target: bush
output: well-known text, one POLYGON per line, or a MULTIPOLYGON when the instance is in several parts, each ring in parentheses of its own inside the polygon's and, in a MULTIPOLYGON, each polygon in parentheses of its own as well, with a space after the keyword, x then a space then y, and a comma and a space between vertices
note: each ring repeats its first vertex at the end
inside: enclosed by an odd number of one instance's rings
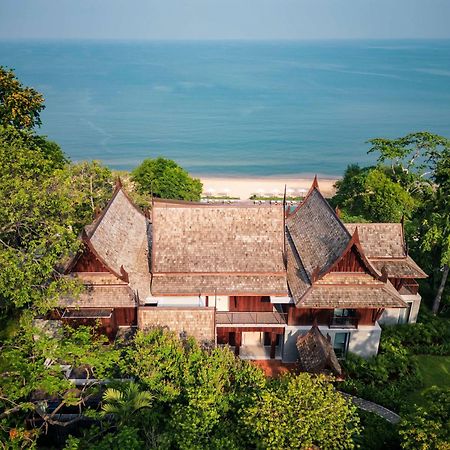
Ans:
POLYGON ((360 416, 363 433, 357 438, 357 443, 359 444, 359 448, 366 450, 383 450, 387 449, 392 450, 400 450, 400 439, 397 425, 391 424, 384 419, 375 414, 359 410, 358 415, 360 416))
POLYGON ((446 450, 450 449, 450 389, 440 389, 435 387, 429 391, 425 395, 427 401, 426 408, 417 405, 409 414, 405 415, 400 423, 401 448, 411 450, 446 450))
POLYGON ((343 364, 347 379, 339 386, 344 391, 375 402, 398 412, 404 404, 406 395, 411 390, 411 386, 422 386, 422 378, 417 363, 411 356, 407 349, 401 345, 395 345, 390 342, 383 342, 382 350, 379 355, 366 360, 350 353, 343 364))
POLYGON ((415 354, 419 354, 440 355, 445 356, 450 355, 450 320, 434 316, 423 312, 419 323, 390 326, 384 327, 380 347, 382 353, 386 347, 394 347, 398 348, 403 347, 407 348, 410 353, 415 354))

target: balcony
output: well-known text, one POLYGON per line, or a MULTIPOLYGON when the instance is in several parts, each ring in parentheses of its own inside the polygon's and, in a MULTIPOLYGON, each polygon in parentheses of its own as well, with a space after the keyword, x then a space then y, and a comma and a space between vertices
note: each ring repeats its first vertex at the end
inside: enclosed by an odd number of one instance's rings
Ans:
POLYGON ((274 311, 275 312, 216 312, 216 325, 280 325, 286 325, 287 315, 283 313, 279 313, 274 311))
POLYGON ((358 318, 355 316, 332 316, 330 320, 329 327, 332 328, 343 328, 356 329, 358 326, 358 318))

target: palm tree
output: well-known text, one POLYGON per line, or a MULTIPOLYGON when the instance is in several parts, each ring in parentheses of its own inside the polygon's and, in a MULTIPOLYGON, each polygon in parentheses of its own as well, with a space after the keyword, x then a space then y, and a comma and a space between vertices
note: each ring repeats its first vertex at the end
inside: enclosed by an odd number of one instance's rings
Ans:
POLYGON ((120 389, 108 388, 103 395, 102 409, 103 415, 113 415, 119 425, 123 425, 126 422, 135 417, 135 413, 141 409, 150 407, 154 396, 148 391, 140 391, 138 385, 133 382, 129 382, 126 386, 122 386, 120 389))

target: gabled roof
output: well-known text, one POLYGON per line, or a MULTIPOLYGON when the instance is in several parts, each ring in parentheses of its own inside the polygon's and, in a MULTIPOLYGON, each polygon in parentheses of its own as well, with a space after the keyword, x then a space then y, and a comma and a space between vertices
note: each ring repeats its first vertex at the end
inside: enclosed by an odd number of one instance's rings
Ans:
POLYGON ((287 229, 290 237, 300 258, 306 272, 310 280, 313 278, 313 273, 318 270, 318 276, 325 273, 339 257, 345 249, 351 238, 350 234, 331 207, 319 191, 316 181, 303 201, 293 213, 289 214, 286 220, 287 229))
POLYGON ((152 291, 154 295, 170 294, 179 295, 215 293, 226 294, 236 292, 249 295, 253 294, 266 295, 272 294, 285 295, 287 291, 285 268, 283 258, 283 245, 284 213, 282 205, 214 205, 154 199, 152 211, 152 226, 153 233, 151 270, 153 274, 152 291))
POLYGON ((403 234, 403 227, 401 223, 348 223, 344 224, 351 234, 358 228, 360 241, 368 258, 401 258, 406 257, 406 247, 403 234))
POLYGON ((288 215, 286 222, 287 226, 286 251, 288 284, 296 306, 300 308, 362 308, 405 307, 406 305, 392 285, 372 264, 366 256, 359 238, 358 228, 354 228, 351 234, 319 191, 316 177, 312 186, 304 200, 292 214, 288 215))
POLYGON ((342 375, 342 370, 330 341, 322 334, 317 326, 313 325, 311 329, 304 335, 297 338, 297 348, 299 355, 299 365, 301 370, 314 373, 320 373, 328 370, 329 371, 338 376, 342 375))
MULTIPOLYGON (((151 236, 150 224, 144 215, 133 203, 124 191, 120 182, 118 182, 112 197, 106 207, 93 223, 85 228, 84 240, 86 245, 110 272, 123 280, 129 281, 130 286, 142 298, 150 295, 149 250, 149 240, 151 236)), ((75 266, 72 262, 71 267, 75 266)))
POLYGON ((414 261, 407 253, 407 250, 402 223, 349 223, 345 225, 351 234, 357 228, 359 235, 361 244, 373 267, 380 273, 384 266, 389 277, 394 278, 427 278, 426 274, 414 261))

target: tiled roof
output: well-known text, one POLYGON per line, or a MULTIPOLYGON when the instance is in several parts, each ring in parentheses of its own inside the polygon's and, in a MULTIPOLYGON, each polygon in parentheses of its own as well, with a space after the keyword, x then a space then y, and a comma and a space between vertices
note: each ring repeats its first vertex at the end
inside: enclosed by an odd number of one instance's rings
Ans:
POLYGON ((203 272, 238 272, 251 273, 284 272, 283 256, 283 205, 248 206, 232 205, 204 205, 176 202, 154 201, 152 213, 153 235, 152 273, 203 272))
POLYGON ((349 285, 317 284, 312 287, 295 305, 300 308, 401 308, 406 307, 400 296, 390 282, 385 283, 380 283, 357 285, 349 285))
POLYGON ((282 205, 210 205, 171 201, 155 200, 152 211, 153 238, 152 249, 152 295, 202 294, 243 295, 287 295, 286 275, 283 259, 283 230, 284 222, 282 205))
POLYGON ((424 278, 428 276, 425 273, 414 261, 411 257, 407 255, 403 232, 403 227, 401 223, 349 223, 345 225, 352 234, 357 227, 361 244, 366 255, 375 269, 380 273, 384 265, 390 278, 424 278))
POLYGON ((400 259, 371 259, 372 264, 380 273, 384 266, 390 278, 426 278, 427 274, 417 265, 411 257, 407 256, 406 258, 400 259))
POLYGON ((288 216, 286 223, 290 236, 310 280, 315 269, 319 267, 319 275, 326 272, 343 252, 351 238, 349 233, 328 203, 321 194, 318 189, 313 187, 301 205, 293 213, 288 216))
POLYGON ((322 334, 317 326, 313 326, 306 334, 298 337, 297 340, 297 348, 299 355, 299 365, 301 370, 314 373, 320 373, 328 370, 338 376, 342 374, 342 370, 334 351, 330 341, 322 334))
POLYGON ((133 293, 129 286, 125 284, 121 285, 85 285, 85 291, 77 297, 63 298, 59 300, 59 306, 63 307, 78 308, 101 308, 134 307, 136 304, 133 293))
POLYGON ((287 277, 289 289, 294 299, 299 300, 307 291, 311 286, 311 282, 295 249, 295 247, 288 232, 286 237, 287 243, 286 242, 287 257, 287 277))
POLYGON ((159 275, 157 274, 153 276, 151 289, 153 295, 197 295, 201 294, 206 295, 280 295, 282 296, 287 294, 286 276, 283 274, 278 275, 264 274, 247 274, 243 275, 237 274, 197 274, 175 274, 159 275))
POLYGON ((118 187, 108 205, 103 212, 91 226, 86 229, 87 234, 90 244, 104 263, 118 275, 122 272, 121 267, 127 272, 131 289, 138 291, 141 298, 150 295, 150 281, 148 253, 149 249, 149 236, 151 236, 150 224, 144 215, 138 210, 120 187, 118 187))
POLYGON ((403 228, 401 223, 349 223, 344 224, 352 235, 357 227, 361 244, 368 258, 393 258, 406 257, 406 251, 403 234, 403 228))

